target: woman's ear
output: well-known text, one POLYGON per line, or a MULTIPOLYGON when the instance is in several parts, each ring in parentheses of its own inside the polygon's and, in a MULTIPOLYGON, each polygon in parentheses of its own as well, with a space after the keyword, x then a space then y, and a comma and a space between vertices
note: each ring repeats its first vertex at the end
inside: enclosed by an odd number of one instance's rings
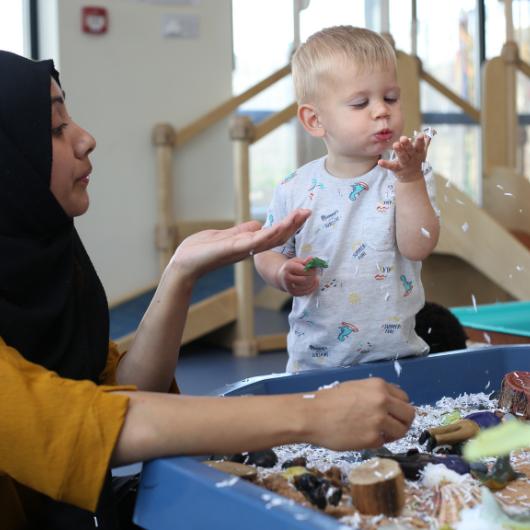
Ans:
POLYGON ((301 104, 298 108, 297 115, 300 122, 304 128, 311 136, 320 138, 324 136, 325 132, 324 128, 320 123, 318 115, 317 110, 313 105, 309 104, 301 104))

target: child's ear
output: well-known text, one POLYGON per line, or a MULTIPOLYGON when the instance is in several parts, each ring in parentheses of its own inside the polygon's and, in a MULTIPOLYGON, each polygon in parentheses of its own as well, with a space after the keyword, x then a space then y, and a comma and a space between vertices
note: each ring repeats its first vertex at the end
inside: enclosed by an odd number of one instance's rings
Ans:
POLYGON ((317 110, 313 105, 309 104, 301 104, 298 108, 297 115, 300 122, 304 128, 311 136, 316 137, 320 137, 324 136, 325 132, 324 128, 320 123, 318 115, 317 110))

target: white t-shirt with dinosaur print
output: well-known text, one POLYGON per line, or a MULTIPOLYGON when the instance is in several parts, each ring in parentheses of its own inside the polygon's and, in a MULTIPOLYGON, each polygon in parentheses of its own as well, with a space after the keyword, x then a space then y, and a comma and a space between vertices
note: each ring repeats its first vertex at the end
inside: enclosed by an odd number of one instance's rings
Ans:
MULTIPOLYGON (((290 257, 317 257, 328 261, 328 268, 321 269, 320 287, 309 296, 294 297, 289 322, 287 371, 292 372, 316 368, 347 366, 359 363, 428 353, 429 347, 414 331, 416 314, 424 305, 424 293, 421 281, 421 262, 412 261, 402 256, 398 250, 395 231, 395 174, 378 166, 361 176, 347 179, 334 177, 326 171, 324 157, 306 164, 284 179, 277 187, 269 209, 265 226, 269 226, 282 219, 295 208, 309 208, 313 213, 299 231, 284 245, 273 250, 290 257)), ((430 199, 436 211, 434 200, 434 183, 430 164, 424 163, 424 174, 430 199)), ((423 237, 429 237, 427 230, 422 230, 423 237)))

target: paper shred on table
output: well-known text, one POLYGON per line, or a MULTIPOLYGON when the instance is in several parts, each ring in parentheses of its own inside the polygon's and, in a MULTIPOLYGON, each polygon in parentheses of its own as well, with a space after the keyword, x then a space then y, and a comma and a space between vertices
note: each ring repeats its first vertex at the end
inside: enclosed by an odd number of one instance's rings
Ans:
POLYGON ((431 236, 429 231, 423 227, 421 227, 421 232, 424 237, 430 238, 431 236))
POLYGON ((491 344, 491 338, 489 334, 485 332, 483 334, 484 338, 488 344, 491 344))
POLYGON ((463 227, 461 227, 464 232, 467 232, 469 229, 469 225, 466 221, 462 226, 463 227))
POLYGON ((304 394, 303 397, 305 399, 314 399, 316 397, 315 394, 304 394))
POLYGON ((400 376, 402 369, 401 365, 400 364, 396 359, 394 362, 394 368, 398 377, 400 377, 400 376))
POLYGON ((499 184, 497 184, 496 187, 501 190, 504 190, 503 186, 499 184))
POLYGON ((445 185, 446 188, 450 188, 451 187, 451 183, 448 179, 445 185))
POLYGON ((478 312, 477 306, 476 299, 473 293, 471 296, 473 307, 475 312, 478 312))
POLYGON ((432 330, 431 326, 430 328, 429 326, 427 333, 427 334, 431 334, 432 330))
POLYGON ((239 477, 234 476, 228 479, 218 482, 215 484, 217 488, 230 487, 237 483, 239 481, 239 477))
POLYGON ((331 389, 339 385, 339 381, 335 381, 331 383, 326 385, 323 385, 318 388, 318 390, 324 390, 331 389))
POLYGON ((520 272, 524 271, 524 266, 518 265, 516 265, 516 269, 519 273, 520 272))
POLYGON ((388 301, 390 297, 390 294, 387 292, 385 295, 385 301, 388 301))
POLYGON ((461 205, 465 205, 465 204, 462 200, 458 199, 456 199, 456 202, 461 205))
POLYGON ((505 192, 504 195, 507 196, 513 196, 513 194, 509 192, 505 192))
POLYGON ((491 381, 490 383, 489 379, 485 387, 483 388, 486 390, 490 387, 491 381))

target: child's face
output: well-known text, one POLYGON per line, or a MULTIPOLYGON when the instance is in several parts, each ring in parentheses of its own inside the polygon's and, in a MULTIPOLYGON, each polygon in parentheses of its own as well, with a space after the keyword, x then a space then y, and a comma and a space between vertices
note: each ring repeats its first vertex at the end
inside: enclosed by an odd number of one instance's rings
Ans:
POLYGON ((70 117, 65 106, 63 94, 57 83, 52 78, 51 87, 51 108, 52 162, 50 186, 51 191, 68 216, 73 217, 81 215, 88 209, 89 203, 87 188, 89 181, 89 176, 92 168, 88 156, 95 147, 95 140, 89 133, 77 125, 70 117))
POLYGON ((335 156, 358 162, 369 161, 374 163, 383 152, 391 147, 392 143, 399 139, 403 129, 403 120, 400 104, 400 91, 394 70, 379 66, 369 67, 359 70, 353 62, 337 61, 332 79, 324 84, 324 90, 316 105, 318 120, 323 131, 322 137, 326 144, 329 153, 335 156))

